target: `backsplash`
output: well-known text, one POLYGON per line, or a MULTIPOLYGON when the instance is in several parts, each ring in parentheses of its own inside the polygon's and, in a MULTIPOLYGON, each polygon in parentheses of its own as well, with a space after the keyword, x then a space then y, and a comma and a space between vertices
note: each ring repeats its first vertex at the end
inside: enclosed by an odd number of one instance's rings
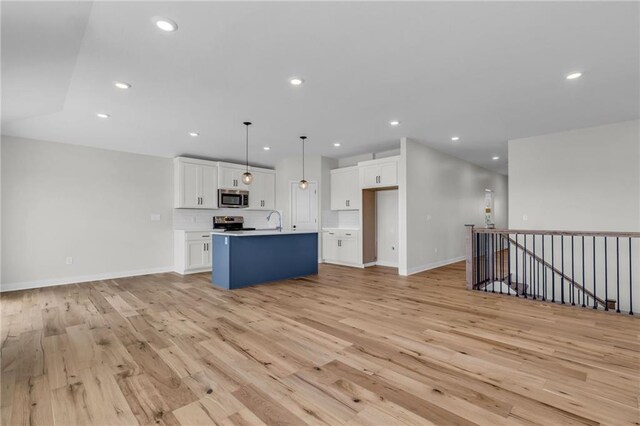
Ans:
POLYGON ((342 211, 324 210, 322 213, 322 228, 355 228, 359 230, 360 226, 359 210, 348 210, 342 211))
POLYGON ((244 216, 244 227, 263 228, 275 228, 278 223, 277 215, 273 216, 269 222, 266 218, 270 211, 264 211, 240 209, 217 209, 213 210, 191 209, 173 209, 173 226, 174 230, 201 230, 212 229, 212 220, 213 216, 244 216))

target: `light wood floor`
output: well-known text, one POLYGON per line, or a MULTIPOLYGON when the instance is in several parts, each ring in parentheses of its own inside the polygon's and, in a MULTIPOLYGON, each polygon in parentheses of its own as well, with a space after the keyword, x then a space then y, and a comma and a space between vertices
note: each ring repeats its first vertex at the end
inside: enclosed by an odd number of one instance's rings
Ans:
POLYGON ((396 276, 396 270, 385 268, 355 269, 321 264, 319 276, 228 292, 211 287, 208 273, 185 277, 163 274, 9 293, 1 296, 2 340, 1 425, 146 424, 189 425, 222 424, 474 424, 638 424, 640 381, 640 321, 634 317, 566 307, 465 290, 463 263, 404 278, 396 276))

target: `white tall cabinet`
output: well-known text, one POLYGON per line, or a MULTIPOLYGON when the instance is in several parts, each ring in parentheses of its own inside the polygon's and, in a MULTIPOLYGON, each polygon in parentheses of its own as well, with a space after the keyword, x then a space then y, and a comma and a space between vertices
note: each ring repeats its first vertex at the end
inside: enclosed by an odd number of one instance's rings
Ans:
POLYGON ((174 208, 181 208, 206 209, 214 209, 218 207, 217 200, 218 178, 218 167, 216 163, 209 161, 179 157, 174 159, 174 208))

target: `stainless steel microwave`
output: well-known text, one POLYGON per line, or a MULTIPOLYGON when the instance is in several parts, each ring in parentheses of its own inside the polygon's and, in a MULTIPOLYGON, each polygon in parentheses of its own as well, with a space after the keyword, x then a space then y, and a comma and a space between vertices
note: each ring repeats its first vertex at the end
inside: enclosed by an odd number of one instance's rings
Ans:
POLYGON ((249 208, 249 191, 244 190, 240 190, 218 189, 218 208, 249 208))

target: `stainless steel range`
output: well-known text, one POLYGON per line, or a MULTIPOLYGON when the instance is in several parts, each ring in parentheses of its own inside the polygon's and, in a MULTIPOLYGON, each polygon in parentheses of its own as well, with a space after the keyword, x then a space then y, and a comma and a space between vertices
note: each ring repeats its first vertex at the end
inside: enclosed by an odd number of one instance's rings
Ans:
POLYGON ((213 216, 213 228, 219 230, 229 231, 248 230, 255 230, 255 228, 248 228, 244 227, 244 217, 240 216, 213 216))

